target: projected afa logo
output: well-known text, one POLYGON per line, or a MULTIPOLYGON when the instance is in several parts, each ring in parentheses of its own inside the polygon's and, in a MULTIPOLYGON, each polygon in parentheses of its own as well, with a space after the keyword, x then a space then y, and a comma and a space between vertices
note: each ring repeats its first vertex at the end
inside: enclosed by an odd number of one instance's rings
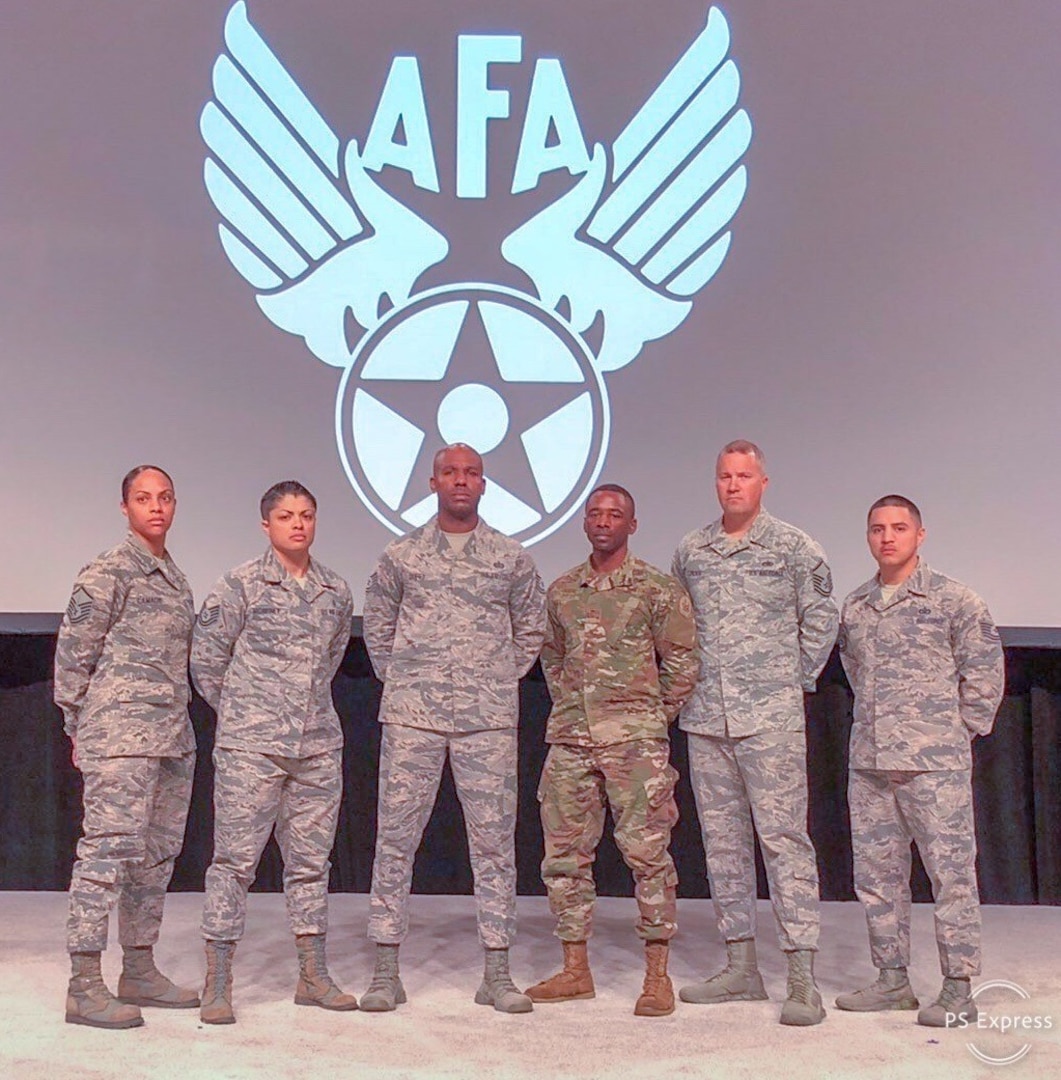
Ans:
MULTIPOLYGON (((745 194, 750 121, 738 104, 740 83, 724 15, 711 7, 704 28, 609 148, 598 142, 589 153, 559 60, 536 60, 512 183, 513 194, 534 189, 543 175, 560 168, 579 178, 569 191, 505 237, 500 254, 533 282, 536 296, 480 280, 417 291, 421 276, 449 256, 448 238, 385 191, 372 176, 387 165, 406 170, 419 188, 440 191, 418 59, 395 56, 365 143, 342 143, 251 23, 242 1, 231 8, 224 26, 225 49, 213 69, 213 95, 199 121, 208 150, 204 182, 221 218, 220 241, 232 265, 256 291, 259 308, 275 326, 303 338, 313 355, 342 371, 335 409, 335 435, 347 478, 366 507, 395 534, 420 525, 434 513, 434 497, 422 498, 431 453, 443 442, 466 442, 483 453, 488 484, 480 509, 488 523, 529 545, 554 532, 574 513, 599 476, 609 447, 610 415, 605 376, 634 361, 645 344, 672 332, 690 312, 693 297, 718 271, 731 245, 728 227, 745 194)), ((457 44, 457 198, 485 199, 488 122, 509 117, 509 92, 490 87, 492 66, 522 61, 522 38, 514 35, 460 35, 457 44)))

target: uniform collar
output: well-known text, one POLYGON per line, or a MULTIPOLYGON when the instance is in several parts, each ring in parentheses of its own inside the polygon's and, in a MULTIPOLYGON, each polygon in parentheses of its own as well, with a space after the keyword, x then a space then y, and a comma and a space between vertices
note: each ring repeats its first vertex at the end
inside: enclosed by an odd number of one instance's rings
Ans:
MULTIPOLYGON (((273 548, 269 546, 262 558, 261 565, 261 575, 263 580, 270 584, 278 584, 286 587, 289 582, 294 585, 295 579, 280 562, 273 548)), ((318 570, 315 560, 311 556, 304 580, 315 586, 313 590, 300 590, 308 598, 315 598, 325 590, 331 588, 330 584, 324 580, 318 570)))
POLYGON ((424 526, 424 539, 440 553, 451 553, 462 556, 476 553, 478 546, 481 542, 486 527, 481 515, 476 526, 471 532, 467 543, 461 552, 457 552, 451 545, 444 532, 438 524, 438 518, 436 513, 424 526))
POLYGON ((922 596, 927 595, 931 571, 928 565, 923 559, 919 559, 918 565, 910 576, 898 585, 890 600, 885 603, 883 596, 879 573, 867 585, 867 600, 873 608, 879 611, 887 610, 909 595, 922 596))
POLYGON ((175 589, 180 587, 180 574, 168 553, 165 550, 162 557, 157 557, 145 547, 141 539, 130 529, 125 542, 139 568, 144 575, 148 575, 156 571, 160 572, 175 589))
POLYGON ((724 530, 721 516, 705 528, 704 535, 704 545, 711 548, 721 555, 727 555, 761 542, 775 519, 766 511, 761 508, 750 528, 739 540, 732 540, 724 530))
POLYGON ((611 572, 603 574, 595 570, 588 558, 582 566, 577 581, 577 586, 591 588, 602 591, 620 588, 629 588, 635 585, 640 575, 639 561, 628 552, 626 557, 621 565, 611 572))

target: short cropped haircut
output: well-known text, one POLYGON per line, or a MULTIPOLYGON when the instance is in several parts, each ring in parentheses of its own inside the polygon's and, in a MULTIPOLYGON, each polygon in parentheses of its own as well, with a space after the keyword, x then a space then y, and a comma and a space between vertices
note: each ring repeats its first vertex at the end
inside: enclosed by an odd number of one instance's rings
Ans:
POLYGON ((636 518, 636 508, 635 501, 631 493, 623 487, 617 484, 610 483, 607 483, 596 486, 586 500, 586 509, 588 510, 589 503, 593 496, 602 492, 607 492, 621 495, 625 498, 629 506, 630 514, 631 518, 636 518))
POLYGON ((139 475, 146 471, 156 471, 162 474, 169 482, 171 489, 173 486, 173 480, 166 471, 157 465, 147 464, 143 464, 135 467, 128 472, 123 478, 121 484, 121 492, 122 504, 126 503, 133 483, 139 475))
POLYGON ((482 456, 476 449, 468 444, 460 442, 456 442, 443 447, 436 452, 432 460, 432 475, 436 474, 443 455, 450 451, 458 449, 468 450, 479 458, 481 467, 483 462, 482 456))
POLYGON ((765 471, 766 465, 765 456, 758 445, 748 440, 742 439, 737 439, 726 444, 719 452, 718 459, 727 454, 734 453, 750 455, 755 457, 761 469, 765 471))
POLYGON ((907 509, 919 528, 922 526, 922 515, 917 505, 907 497, 896 494, 890 494, 877 499, 871 506, 867 514, 867 523, 875 510, 886 507, 897 507, 907 509))
POLYGON ((284 497, 289 496, 303 497, 309 500, 315 511, 317 507, 316 497, 300 482, 292 480, 285 480, 272 485, 264 494, 260 501, 261 520, 267 521, 271 510, 275 508, 284 497))

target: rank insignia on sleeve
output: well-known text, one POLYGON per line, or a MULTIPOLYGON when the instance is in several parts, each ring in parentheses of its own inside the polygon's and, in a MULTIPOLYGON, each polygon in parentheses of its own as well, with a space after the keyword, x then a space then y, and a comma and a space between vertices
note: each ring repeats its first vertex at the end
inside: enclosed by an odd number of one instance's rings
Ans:
POLYGON ((814 588, 820 595, 828 597, 832 595, 833 589, 833 583, 830 569, 824 560, 818 563, 812 572, 812 577, 814 588))
POLYGON ((204 628, 208 628, 214 625, 218 621, 220 613, 220 607, 217 603, 210 605, 204 605, 200 612, 198 619, 199 625, 204 628))
POLYGON ((69 623, 76 625, 82 623, 90 616, 93 605, 93 598, 82 586, 78 586, 72 595, 66 609, 66 616, 69 623))

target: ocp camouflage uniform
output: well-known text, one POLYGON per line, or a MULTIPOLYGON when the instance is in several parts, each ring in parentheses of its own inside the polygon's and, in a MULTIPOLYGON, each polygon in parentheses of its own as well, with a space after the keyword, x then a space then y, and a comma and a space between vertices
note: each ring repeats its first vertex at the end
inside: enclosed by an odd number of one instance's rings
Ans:
POLYGON ((836 637, 838 617, 832 598, 832 576, 821 547, 802 531, 761 511, 747 533, 736 541, 727 537, 720 520, 683 538, 674 557, 673 573, 689 591, 695 612, 701 659, 700 679, 680 718, 680 727, 689 733, 690 764, 713 902, 723 938, 729 943, 754 937, 756 904, 753 819, 759 837, 782 949, 787 952, 817 949, 819 928, 819 892, 816 856, 808 834, 804 691, 812 692, 836 637))
POLYGON ((667 846, 678 814, 673 792, 678 774, 669 763, 668 726, 693 690, 699 666, 691 601, 675 580, 631 555, 622 566, 608 574, 597 574, 588 562, 559 577, 548 590, 548 628, 541 656, 553 701, 545 739, 551 745, 538 789, 545 843, 542 874, 561 941, 586 941, 591 934, 595 890, 592 868, 604 825, 606 800, 613 812, 615 840, 634 877, 639 914, 637 933, 647 941, 667 941, 675 934, 677 874, 667 846))
POLYGON ((99 952, 107 946, 109 909, 118 902, 120 943, 125 946, 149 946, 157 942, 167 887, 182 843, 192 788, 195 742, 188 714, 188 651, 195 616, 191 589, 168 553, 157 559, 130 532, 124 542, 96 559, 80 572, 59 631, 55 660, 55 701, 64 714, 64 731, 76 738, 79 767, 84 779, 84 819, 71 881, 67 942, 69 952, 99 952))
POLYGON ((375 672, 385 685, 379 715, 383 728, 379 782, 377 840, 370 903, 369 937, 380 944, 400 944, 408 930, 408 902, 414 858, 435 799, 444 762, 448 754, 465 819, 474 878, 480 941, 487 949, 507 948, 515 934, 515 869, 514 836, 517 801, 518 681, 536 659, 544 632, 544 587, 533 563, 521 545, 479 521, 462 552, 454 551, 434 520, 388 545, 367 585, 364 612, 364 636, 375 672))
POLYGON ((997 629, 983 600, 967 587, 921 564, 886 602, 875 577, 856 590, 844 602, 840 642, 841 658, 856 698, 851 736, 849 793, 856 891, 866 910, 873 964, 879 968, 908 967, 910 948, 910 841, 915 840, 934 889, 937 945, 944 977, 967 978, 980 973, 980 915, 975 863, 976 850, 971 783, 971 739, 990 733, 1004 687, 1003 654, 997 629))
POLYGON ((295 935, 326 933, 328 877, 342 791, 342 731, 331 697, 331 684, 350 640, 352 597, 344 580, 313 558, 303 579, 290 576, 271 550, 233 570, 221 579, 204 603, 194 630, 191 665, 193 679, 202 696, 216 711, 214 857, 207 872, 202 932, 207 941, 237 941, 244 932, 247 893, 273 826, 284 861, 284 889, 290 928, 295 935))

